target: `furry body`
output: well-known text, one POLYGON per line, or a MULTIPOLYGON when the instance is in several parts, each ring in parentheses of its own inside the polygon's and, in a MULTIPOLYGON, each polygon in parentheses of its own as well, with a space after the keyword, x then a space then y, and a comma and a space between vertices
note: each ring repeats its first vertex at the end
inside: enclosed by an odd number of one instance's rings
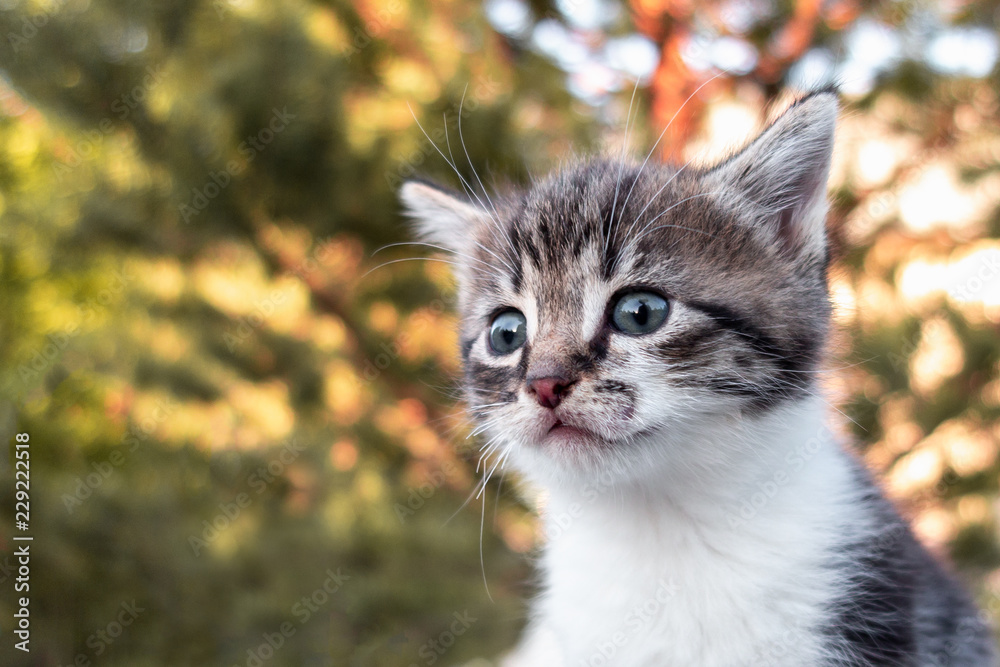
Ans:
POLYGON ((877 492, 856 461, 842 450, 829 431, 819 428, 826 406, 814 399, 776 413, 751 433, 736 423, 694 436, 692 447, 718 447, 736 439, 774 457, 743 461, 742 484, 706 483, 703 476, 652 481, 625 491, 599 482, 583 489, 559 487, 551 493, 545 516, 550 540, 541 561, 546 589, 536 602, 535 623, 522 647, 504 665, 742 666, 991 665, 989 632, 963 594, 919 546, 904 523, 877 492), (790 444, 785 452, 768 448, 772 438, 790 444))
POLYGON ((499 462, 510 462, 548 497, 542 512, 549 539, 541 558, 542 586, 525 639, 506 664, 530 667, 669 667, 933 665, 989 666, 994 664, 989 629, 965 596, 916 540, 858 463, 832 436, 815 380, 829 328, 825 188, 836 114, 835 96, 822 92, 802 99, 744 149, 713 168, 592 161, 561 171, 520 194, 474 204, 416 181, 403 186, 402 198, 432 245, 450 250, 457 265, 466 396, 499 462))

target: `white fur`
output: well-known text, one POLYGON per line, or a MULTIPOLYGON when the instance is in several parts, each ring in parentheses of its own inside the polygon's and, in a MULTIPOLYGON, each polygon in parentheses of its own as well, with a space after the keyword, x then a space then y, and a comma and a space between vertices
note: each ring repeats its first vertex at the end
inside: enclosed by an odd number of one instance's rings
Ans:
POLYGON ((460 254, 466 253, 472 244, 469 231, 476 223, 489 219, 485 210, 464 202, 446 193, 419 181, 408 181, 401 187, 400 196, 410 216, 419 222, 418 229, 420 236, 430 243, 448 251, 460 254))
POLYGON ((542 484, 549 498, 542 512, 549 540, 541 560, 544 588, 534 607, 534 619, 520 647, 502 664, 506 667, 654 667, 712 667, 758 665, 802 666, 819 664, 822 649, 816 629, 830 614, 823 606, 839 586, 833 569, 822 566, 836 539, 865 525, 853 492, 849 459, 825 426, 822 400, 812 398, 772 412, 754 424, 703 424, 698 435, 687 434, 684 442, 663 443, 665 449, 744 451, 709 478, 692 475, 664 461, 632 483, 610 479, 551 483, 558 477, 540 472, 530 448, 518 448, 516 460, 527 476, 542 484))
MULTIPOLYGON (((807 667, 838 662, 859 649, 827 624, 882 623, 882 617, 851 618, 851 605, 866 601, 848 592, 865 561, 845 545, 874 547, 882 537, 898 541, 900 525, 873 505, 869 483, 858 478, 858 463, 837 443, 826 423, 827 408, 810 383, 793 382, 767 363, 779 354, 758 348, 749 363, 735 355, 750 352, 755 337, 733 326, 699 350, 699 364, 683 364, 663 353, 687 334, 720 322, 706 302, 756 314, 754 325, 778 342, 810 335, 818 347, 827 312, 822 273, 827 261, 824 195, 838 105, 833 93, 820 93, 801 99, 741 151, 700 175, 703 187, 671 203, 657 199, 684 168, 671 173, 640 211, 659 209, 641 228, 625 223, 626 242, 609 273, 604 264, 608 240, 574 249, 573 262, 518 261, 548 242, 546 232, 525 243, 534 215, 548 224, 564 215, 565 204, 547 207, 556 179, 519 209, 477 207, 424 184, 407 182, 401 194, 424 239, 451 252, 457 269, 465 351, 471 375, 482 374, 466 388, 484 436, 483 457, 494 457, 485 479, 509 460, 539 492, 547 541, 540 559, 542 584, 523 643, 502 663, 507 667, 807 667), (681 252, 700 253, 697 243, 668 248, 652 270, 637 252, 664 215, 691 198, 711 196, 735 214, 734 245, 780 263, 770 277, 739 276, 722 264, 699 272, 674 257, 681 252), (641 336, 610 332, 607 314, 616 293, 652 285, 670 295, 670 315, 663 325, 641 336), (497 308, 516 308, 525 316, 529 348, 503 356, 492 352, 486 338, 497 308), (523 378, 567 377, 573 384, 556 406, 542 406, 516 372, 502 384, 476 368, 517 370, 523 362, 523 378), (716 388, 702 377, 742 382, 744 392, 716 388), (514 244, 512 216, 528 216, 514 244), (590 356, 603 358, 596 373, 587 371, 590 356), (791 317, 797 326, 785 332, 780 318, 791 317), (787 286, 798 279, 807 280, 798 291, 787 286), (749 229, 761 243, 747 243, 749 229)), ((603 171, 584 166, 597 193, 572 210, 587 224, 603 223, 599 205, 603 171)), ((926 626, 963 607, 952 598, 944 612, 925 621, 926 626)), ((797 373, 817 372, 802 357, 797 373)), ((719 229, 703 235, 716 240, 730 231, 719 229)), ((565 242, 554 249, 569 256, 565 242)))

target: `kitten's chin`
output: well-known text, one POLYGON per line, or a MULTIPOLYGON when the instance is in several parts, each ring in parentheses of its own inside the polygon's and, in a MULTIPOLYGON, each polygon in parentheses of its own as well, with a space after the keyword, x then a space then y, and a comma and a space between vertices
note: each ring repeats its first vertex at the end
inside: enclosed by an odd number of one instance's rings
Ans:
POLYGON ((616 481, 624 481, 631 475, 621 467, 622 453, 615 451, 626 443, 612 441, 581 426, 562 424, 551 427, 547 432, 523 442, 522 446, 515 449, 513 461, 520 473, 528 480, 542 487, 588 485, 599 479, 607 481, 609 475, 616 481))
POLYGON ((586 448, 606 448, 609 443, 598 435, 584 428, 557 421, 542 438, 540 444, 544 448, 568 449, 572 450, 586 448))
POLYGON ((617 468, 638 443, 634 434, 630 433, 624 419, 618 425, 621 433, 606 433, 607 423, 592 425, 586 416, 573 413, 546 413, 541 415, 523 431, 513 457, 516 467, 528 479, 545 486, 560 480, 574 479, 582 483, 587 483, 597 475, 606 475, 610 466, 617 468))
POLYGON ((579 421, 565 422, 560 419, 556 419, 532 440, 533 445, 529 447, 531 459, 545 468, 563 473, 582 474, 587 477, 598 471, 605 470, 610 460, 621 459, 621 452, 614 451, 628 444, 622 440, 615 439, 588 427, 585 422, 579 421))

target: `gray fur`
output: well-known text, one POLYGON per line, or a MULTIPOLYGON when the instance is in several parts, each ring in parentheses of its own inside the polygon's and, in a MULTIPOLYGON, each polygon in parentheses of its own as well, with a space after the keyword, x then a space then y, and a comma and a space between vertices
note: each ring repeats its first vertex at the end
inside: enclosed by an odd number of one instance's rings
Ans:
MULTIPOLYGON (((543 374, 594 380, 575 386, 583 399, 630 415, 641 399, 643 386, 625 373, 636 354, 611 344, 617 334, 604 325, 585 337, 572 325, 586 316, 582 286, 596 275, 609 284, 655 287, 686 313, 685 326, 666 339, 650 336, 645 354, 657 358, 663 381, 695 402, 709 402, 716 414, 735 414, 750 419, 813 394, 830 326, 824 193, 836 114, 835 95, 824 91, 803 98, 744 149, 714 167, 624 164, 606 160, 584 161, 557 172, 528 189, 479 203, 419 181, 405 184, 401 195, 426 240, 451 251, 459 265, 461 334, 466 396, 476 415, 487 421, 491 410, 474 406, 516 403, 527 378, 543 374), (514 363, 501 363, 476 349, 491 318, 511 295, 528 293, 538 302, 539 329, 514 363)), ((811 630, 823 634, 829 667, 856 667, 880 665, 977 667, 995 664, 991 630, 958 585, 926 551, 858 463, 855 494, 870 525, 865 530, 843 526, 843 538, 824 566, 842 572, 845 584, 839 596, 829 600, 827 625, 811 630)), ((612 432, 604 437, 623 448, 641 440, 642 431, 618 442, 612 432)))

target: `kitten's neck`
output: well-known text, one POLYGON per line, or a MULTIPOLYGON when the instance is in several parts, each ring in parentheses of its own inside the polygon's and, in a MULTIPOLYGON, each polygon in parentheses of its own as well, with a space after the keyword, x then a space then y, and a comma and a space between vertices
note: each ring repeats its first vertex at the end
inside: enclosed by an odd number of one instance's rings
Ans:
MULTIPOLYGON (((699 434, 680 443, 689 448, 726 448, 712 470, 669 469, 647 477, 634 483, 583 488, 566 484, 552 486, 543 515, 548 540, 540 561, 546 579, 538 608, 560 646, 568 647, 563 665, 583 664, 618 631, 622 637, 644 637, 621 645, 616 665, 748 664, 748 656, 756 656, 754 664, 770 664, 772 646, 786 659, 776 664, 821 664, 822 636, 811 631, 822 621, 824 606, 843 582, 827 566, 843 536, 869 530, 870 519, 860 509, 855 463, 826 429, 823 402, 809 399, 754 423, 706 425, 699 434), (656 608, 643 623, 629 623, 647 603, 656 608), (581 614, 577 610, 593 609, 598 599, 601 613, 581 614)), ((532 641, 543 642, 541 650, 528 642, 528 649, 544 651, 544 625, 532 641)), ((676 451, 677 441, 664 442, 676 451)), ((536 664, 559 664, 551 659, 536 664)))
POLYGON ((826 403, 820 398, 814 397, 791 404, 757 419, 728 418, 702 424, 683 435, 675 432, 664 438, 660 459, 650 461, 650 466, 626 482, 610 478, 588 480, 547 480, 547 520, 550 530, 562 532, 552 521, 568 516, 586 521, 587 517, 604 525, 625 525, 636 522, 640 530, 651 521, 660 524, 683 523, 732 529, 762 517, 794 509, 796 502, 839 498, 839 490, 851 488, 852 463, 826 422, 826 403))

